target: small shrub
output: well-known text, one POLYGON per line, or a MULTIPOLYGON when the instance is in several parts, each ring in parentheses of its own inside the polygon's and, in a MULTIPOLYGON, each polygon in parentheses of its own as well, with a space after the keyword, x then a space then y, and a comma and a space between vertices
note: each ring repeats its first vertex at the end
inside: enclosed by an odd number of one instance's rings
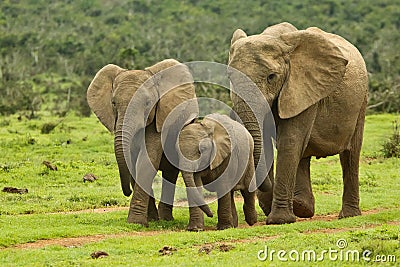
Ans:
POLYGON ((43 124, 43 125, 41 129, 41 133, 44 134, 48 134, 59 124, 57 123, 47 123, 43 124))
POLYGON ((400 158, 400 126, 398 121, 397 120, 393 122, 393 131, 394 131, 392 135, 388 140, 384 142, 382 151, 384 155, 385 158, 389 158, 394 157, 400 158))
POLYGON ((11 124, 10 120, 2 120, 0 123, 0 127, 10 126, 9 125, 11 124))
POLYGON ((26 142, 28 145, 32 145, 36 144, 37 140, 28 133, 26 137, 26 142))

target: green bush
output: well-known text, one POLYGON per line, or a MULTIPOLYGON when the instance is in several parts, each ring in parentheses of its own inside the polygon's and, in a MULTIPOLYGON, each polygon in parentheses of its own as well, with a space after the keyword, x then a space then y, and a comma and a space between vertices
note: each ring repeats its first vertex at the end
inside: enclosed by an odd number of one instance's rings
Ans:
POLYGON ((384 142, 382 150, 385 158, 395 157, 400 158, 400 130, 399 123, 397 120, 393 122, 393 131, 394 131, 392 135, 388 140, 384 142))

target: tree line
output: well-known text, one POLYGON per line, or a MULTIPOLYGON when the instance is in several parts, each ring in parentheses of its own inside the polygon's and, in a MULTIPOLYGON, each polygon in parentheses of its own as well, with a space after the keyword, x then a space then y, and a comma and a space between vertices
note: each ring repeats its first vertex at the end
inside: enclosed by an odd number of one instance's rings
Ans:
MULTIPOLYGON (((97 71, 106 64, 113 63, 129 69, 140 69, 166 58, 174 58, 182 62, 201 60, 227 63, 231 35, 238 27, 250 34, 260 33, 267 26, 287 20, 301 30, 313 26, 341 35, 357 46, 365 58, 370 77, 370 111, 400 112, 400 55, 397 50, 400 39, 400 0, 361 1, 353 0, 272 0, 268 1, 206 0, 124 0, 120 1, 98 0, 68 0, 64 1, 50 0, 2 0, 0 6, 0 114, 10 114, 28 110, 32 116, 40 109, 61 115, 72 110, 82 115, 90 115, 85 99, 86 88, 97 71)), ((229 102, 228 90, 212 89, 203 85, 196 87, 199 95, 220 99, 229 102)))

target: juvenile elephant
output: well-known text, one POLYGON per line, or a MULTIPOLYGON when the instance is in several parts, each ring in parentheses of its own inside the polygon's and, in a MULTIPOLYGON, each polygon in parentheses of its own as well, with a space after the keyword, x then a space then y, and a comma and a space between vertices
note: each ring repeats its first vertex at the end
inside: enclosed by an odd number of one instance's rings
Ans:
POLYGON ((194 119, 198 113, 197 101, 185 102, 189 100, 195 100, 195 91, 192 77, 186 66, 173 59, 167 59, 143 70, 127 70, 112 64, 107 65, 98 72, 89 86, 87 92, 87 98, 88 104, 106 128, 115 134, 114 145, 115 154, 119 170, 121 184, 124 195, 130 196, 132 192, 131 185, 133 189, 133 194, 130 206, 128 218, 128 223, 138 223, 146 226, 149 220, 157 220, 160 215, 160 219, 172 220, 172 206, 174 195, 170 191, 164 194, 164 188, 171 184, 175 184, 179 170, 168 162, 164 154, 161 142, 161 130, 171 126, 164 125, 167 117, 174 108, 179 106, 183 109, 175 122, 183 125, 194 119), (167 183, 163 178, 163 189, 161 199, 167 201, 159 202, 158 215, 154 199, 149 197, 148 193, 135 180, 139 179, 150 186, 147 190, 151 190, 151 185, 157 170, 161 170, 164 178, 171 183, 167 183), (124 153, 126 149, 130 150, 129 160, 124 153), (144 134, 145 142, 141 143, 139 141, 144 134))
POLYGON ((188 230, 202 230, 204 227, 204 216, 200 209, 203 209, 209 215, 206 204, 197 208, 196 202, 205 203, 203 197, 197 189, 203 185, 206 189, 217 193, 218 199, 218 220, 217 229, 224 229, 232 227, 237 227, 238 221, 234 199, 234 190, 240 190, 244 200, 243 208, 246 222, 252 226, 257 220, 257 214, 255 208, 255 183, 252 192, 248 191, 254 180, 253 140, 251 136, 244 126, 224 115, 212 114, 206 116, 203 120, 186 125, 180 132, 176 149, 180 151, 179 158, 179 165, 187 190, 190 208, 190 218, 188 230))
MULTIPOLYGON (((263 100, 270 106, 275 120, 277 133, 277 154, 275 179, 272 190, 258 194, 260 203, 267 216, 267 224, 278 224, 295 222, 296 216, 311 217, 314 213, 314 199, 311 188, 310 177, 310 156, 323 157, 339 154, 343 173, 344 190, 339 218, 360 215, 359 200, 359 160, 362 141, 368 90, 368 79, 365 63, 359 51, 351 44, 340 36, 328 33, 314 27, 299 31, 290 23, 282 23, 266 28, 262 34, 250 36, 240 29, 236 30, 231 41, 229 66, 238 70, 253 81, 258 87, 265 99, 255 99, 253 103, 256 108, 263 105, 263 100), (273 194, 272 204, 268 197, 273 194)), ((262 156, 262 144, 271 142, 265 138, 249 109, 249 105, 234 92, 231 96, 235 110, 253 137, 255 145, 254 151, 255 165, 262 156)), ((240 92, 243 82, 233 73, 230 77, 234 91, 240 92)), ((265 183, 272 189, 270 180, 266 179, 265 183)))

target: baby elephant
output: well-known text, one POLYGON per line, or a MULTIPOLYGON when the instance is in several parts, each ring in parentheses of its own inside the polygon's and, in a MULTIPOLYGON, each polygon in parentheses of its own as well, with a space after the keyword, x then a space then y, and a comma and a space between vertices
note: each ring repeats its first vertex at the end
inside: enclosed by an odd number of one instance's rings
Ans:
POLYGON ((257 222, 257 214, 255 208, 255 188, 253 152, 253 139, 244 126, 225 115, 215 114, 209 114, 202 121, 198 120, 184 127, 180 133, 176 147, 179 157, 179 165, 187 190, 190 214, 190 221, 187 230, 196 231, 204 229, 204 216, 201 209, 210 217, 212 214, 205 202, 201 191, 202 185, 209 191, 218 193, 218 220, 217 229, 221 230, 238 226, 238 219, 234 199, 234 190, 240 190, 244 200, 243 209, 246 221, 250 226, 257 222))

